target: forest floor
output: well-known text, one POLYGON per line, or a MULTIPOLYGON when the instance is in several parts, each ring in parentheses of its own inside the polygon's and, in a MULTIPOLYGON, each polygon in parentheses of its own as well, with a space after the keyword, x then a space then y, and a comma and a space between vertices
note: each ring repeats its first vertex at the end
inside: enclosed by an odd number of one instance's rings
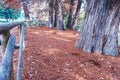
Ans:
MULTIPOLYGON (((74 46, 76 40, 78 36, 78 34, 77 32, 72 30, 68 30, 62 31, 51 28, 43 27, 37 27, 33 28, 26 28, 25 31, 25 42, 26 46, 24 51, 23 52, 23 57, 22 76, 22 80, 120 80, 120 56, 115 57, 109 56, 104 55, 95 53, 87 53, 82 51, 82 49, 75 49, 74 46)), ((15 75, 16 73, 17 67, 18 51, 19 50, 15 50, 13 61, 14 61, 14 65, 15 75)))

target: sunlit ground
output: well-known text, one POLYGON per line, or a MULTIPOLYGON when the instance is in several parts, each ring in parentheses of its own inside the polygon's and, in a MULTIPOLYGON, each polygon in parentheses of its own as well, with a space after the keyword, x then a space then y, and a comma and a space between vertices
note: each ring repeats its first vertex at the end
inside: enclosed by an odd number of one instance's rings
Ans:
MULTIPOLYGON (((75 31, 70 30, 60 31, 55 29, 43 27, 29 28, 31 27, 27 28, 26 27, 25 36, 25 41, 26 47, 23 53, 23 59, 22 78, 24 80, 40 80, 38 79, 45 80, 120 80, 120 68, 119 70, 120 64, 120 56, 116 57, 102 55, 97 53, 86 53, 84 52, 80 49, 75 49, 74 46, 76 40, 78 36, 78 33, 75 31)), ((14 68, 16 72, 17 65, 16 67, 17 61, 17 53, 15 53, 14 58, 14 68)))

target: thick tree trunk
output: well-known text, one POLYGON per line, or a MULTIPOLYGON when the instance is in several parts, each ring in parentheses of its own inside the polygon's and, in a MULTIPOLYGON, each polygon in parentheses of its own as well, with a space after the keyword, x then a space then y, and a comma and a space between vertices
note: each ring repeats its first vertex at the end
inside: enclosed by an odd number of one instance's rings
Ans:
POLYGON ((64 28, 64 26, 62 18, 62 9, 61 2, 62 4, 61 0, 50 0, 49 7, 49 21, 48 26, 51 27, 55 27, 59 30, 63 30, 64 28))
POLYGON ((87 8, 86 12, 85 17, 84 25, 83 25, 81 33, 80 33, 77 41, 75 45, 78 48, 83 48, 84 51, 89 52, 95 52, 102 53, 108 55, 112 55, 114 56, 119 54, 118 51, 118 35, 119 19, 120 6, 119 3, 120 5, 120 0, 87 0, 87 8))
POLYGON ((25 1, 23 1, 23 7, 26 19, 30 19, 29 12, 27 5, 27 2, 25 1))
POLYGON ((75 15, 73 19, 72 28, 75 29, 77 25, 80 14, 80 11, 82 0, 78 0, 78 3, 75 15))
POLYGON ((53 0, 50 0, 49 5, 49 20, 48 27, 50 27, 50 28, 54 26, 53 23, 54 25, 54 20, 53 7, 53 0))
POLYGON ((58 26, 57 25, 57 19, 58 9, 57 4, 57 0, 55 0, 54 3, 54 27, 58 26))
POLYGON ((58 26, 57 25, 57 11, 55 11, 54 20, 54 27, 58 26))
POLYGON ((70 29, 72 29, 73 16, 74 14, 73 15, 74 10, 75 0, 71 0, 71 2, 69 14, 67 23, 66 27, 70 29))
POLYGON ((59 30, 63 30, 64 28, 64 26, 62 16, 62 4, 61 0, 55 0, 57 1, 57 5, 56 8, 57 6, 56 13, 56 28, 59 30))

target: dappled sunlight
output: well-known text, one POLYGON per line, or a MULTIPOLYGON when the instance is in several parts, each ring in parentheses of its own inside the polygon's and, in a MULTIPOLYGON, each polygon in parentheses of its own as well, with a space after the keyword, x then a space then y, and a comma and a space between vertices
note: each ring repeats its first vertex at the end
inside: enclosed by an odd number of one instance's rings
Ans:
POLYGON ((37 35, 41 34, 40 33, 36 31, 37 32, 30 32, 37 35))
POLYGON ((51 37, 54 39, 65 41, 70 42, 71 40, 61 38, 55 37, 51 37))
POLYGON ((0 51, 4 52, 5 54, 8 53, 9 49, 13 49, 14 51, 10 51, 12 56, 3 56, 0 53, 0 68, 1 66, 0 75, 0 80, 5 80, 2 78, 11 79, 12 80, 16 78, 20 78, 22 80, 120 80, 120 46, 119 42, 120 34, 120 29, 118 29, 120 26, 119 22, 120 14, 119 16, 120 10, 120 0, 0 0, 0 21, 1 25, 0 29, 0 51), (12 30, 9 30, 14 27, 17 27, 12 30), (9 36, 14 33, 13 37, 9 36), (8 61, 8 58, 10 58, 11 62, 8 61), (14 41, 14 34, 16 40, 14 41), (12 44, 8 44, 9 41, 12 44), (5 25, 3 24, 9 22, 5 25), (18 28, 20 30, 15 30, 18 28), (22 45, 23 47, 25 49, 22 49, 22 45), (14 42, 12 42, 12 38, 13 40, 14 42), (13 45, 13 47, 9 47, 13 45), (13 66, 13 71, 12 69, 13 66))
POLYGON ((47 31, 43 31, 46 33, 53 33, 55 31, 49 30, 47 31))
POLYGON ((69 36, 68 33, 64 31, 62 32, 57 30, 55 31, 50 30, 48 31, 44 31, 45 33, 50 34, 55 34, 61 36, 63 36, 67 38, 76 38, 78 35, 78 33, 76 32, 69 33, 69 36))
POLYGON ((74 73, 70 73, 70 77, 71 76, 75 78, 75 80, 88 80, 86 79, 82 76, 82 77, 79 75, 74 73))
MULTIPOLYGON (((63 32, 56 30, 44 30, 45 33, 47 37, 48 34, 50 38, 60 41, 59 40, 61 41, 70 42, 72 41, 71 38, 76 38, 76 35, 71 33, 69 33, 71 35, 67 35, 69 34, 67 32, 63 31, 63 32), (62 36, 60 37, 57 36, 62 36)), ((41 33, 41 29, 38 33, 38 31, 29 32, 33 34, 34 34, 38 36, 42 36, 44 34, 41 33)))
POLYGON ((56 80, 60 77, 62 77, 61 80, 67 79, 70 80, 92 80, 99 79, 97 80, 104 79, 115 79, 117 80, 120 75, 119 73, 120 71, 119 69, 120 65, 120 59, 118 55, 118 57, 114 57, 102 55, 97 53, 93 53, 89 54, 85 52, 82 51, 82 49, 75 49, 74 46, 76 39, 77 33, 73 34, 75 32, 73 31, 60 31, 50 28, 37 27, 33 28, 26 28, 26 39, 25 37, 26 43, 27 44, 24 53, 23 62, 24 60, 23 67, 23 78, 26 78, 26 76, 32 76, 27 78, 28 79, 30 79, 35 78, 32 80, 35 80, 39 78, 45 76, 45 79, 47 80, 51 79, 51 76, 56 80), (30 73, 25 73, 28 72, 30 73), (36 78, 37 76, 38 78, 36 78))
POLYGON ((41 3, 40 8, 41 10, 46 8, 46 2, 42 2, 44 3, 41 3))
POLYGON ((36 9, 38 4, 36 3, 38 2, 35 2, 32 9, 35 10, 36 9))
POLYGON ((47 51, 49 55, 53 55, 59 52, 60 52, 60 50, 55 48, 49 48, 51 49, 47 49, 47 51))
POLYGON ((61 32, 60 31, 59 35, 71 38, 76 38, 74 37, 78 36, 78 33, 74 32, 75 33, 70 33, 68 34, 70 35, 66 35, 69 33, 65 33, 64 34, 61 32))
POLYGON ((102 58, 106 58, 105 59, 109 61, 107 62, 114 62, 119 61, 120 63, 119 56, 115 56, 117 57, 113 56, 106 55, 102 55, 99 53, 95 52, 94 55, 95 57, 99 57, 98 61, 99 60, 105 60, 102 58))
POLYGON ((115 77, 110 73, 106 74, 105 72, 105 74, 103 73, 105 77, 105 78, 113 80, 117 80, 117 77, 115 77))

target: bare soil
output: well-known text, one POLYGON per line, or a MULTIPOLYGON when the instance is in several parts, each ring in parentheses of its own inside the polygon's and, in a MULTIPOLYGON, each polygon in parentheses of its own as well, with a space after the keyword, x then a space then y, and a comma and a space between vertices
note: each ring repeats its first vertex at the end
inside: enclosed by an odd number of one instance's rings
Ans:
MULTIPOLYGON (((22 80, 120 80, 120 56, 115 57, 111 56, 108 56, 96 53, 87 53, 82 51, 82 49, 75 49, 74 46, 76 40, 78 36, 78 34, 76 31, 70 30, 66 30, 62 31, 51 28, 43 27, 37 27, 33 28, 26 28, 25 33, 25 41, 26 47, 24 51, 23 52, 23 57, 22 76, 22 80)), ((15 50, 14 59, 13 58, 14 63, 14 67, 15 73, 16 75, 17 66, 18 50, 15 50)))

